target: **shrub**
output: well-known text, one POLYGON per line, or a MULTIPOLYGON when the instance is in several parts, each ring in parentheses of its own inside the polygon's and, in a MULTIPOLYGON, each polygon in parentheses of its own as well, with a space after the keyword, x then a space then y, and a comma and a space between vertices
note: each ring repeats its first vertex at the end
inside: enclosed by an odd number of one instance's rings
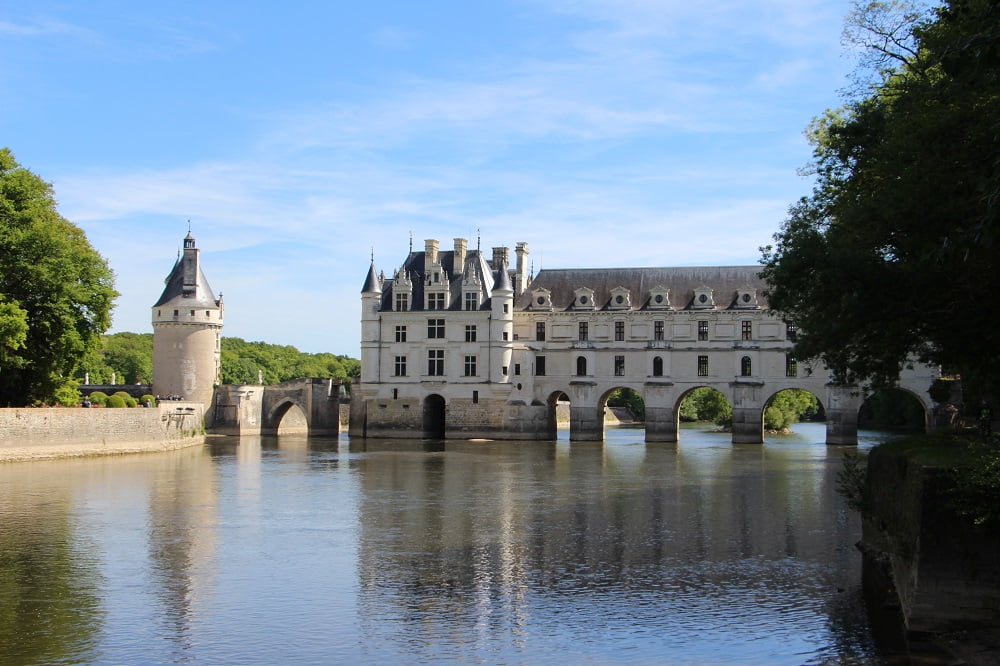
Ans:
POLYGON ((129 397, 124 398, 126 405, 130 408, 134 408, 138 406, 138 400, 131 396, 127 396, 129 397))
POLYGON ((74 407, 79 405, 82 399, 82 395, 76 386, 75 382, 64 384, 56 389, 53 396, 56 404, 67 407, 74 407))
POLYGON ((149 407, 155 407, 157 404, 156 398, 152 395, 148 394, 144 394, 139 400, 140 404, 145 406, 148 402, 149 407))
POLYGON ((121 396, 116 393, 116 394, 107 397, 106 406, 110 408, 126 408, 126 402, 121 396))
POLYGON ((90 400, 93 405, 107 406, 107 401, 109 397, 107 394, 101 391, 94 391, 88 396, 90 400))

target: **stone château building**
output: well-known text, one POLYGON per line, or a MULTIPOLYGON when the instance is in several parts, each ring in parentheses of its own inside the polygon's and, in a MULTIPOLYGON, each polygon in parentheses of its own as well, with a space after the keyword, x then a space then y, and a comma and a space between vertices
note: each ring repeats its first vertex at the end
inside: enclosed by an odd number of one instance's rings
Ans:
MULTIPOLYGON (((556 404, 562 400, 570 403, 570 439, 602 440, 604 407, 611 392, 623 386, 637 391, 645 401, 647 441, 677 441, 679 404, 692 389, 706 385, 721 391, 733 405, 733 441, 763 442, 763 412, 766 402, 781 389, 802 388, 817 396, 827 412, 828 443, 856 443, 857 413, 864 396, 858 387, 834 385, 824 367, 797 363, 790 355, 796 328, 768 309, 758 266, 667 268, 547 269, 528 275, 528 244, 516 243, 513 268, 507 247, 496 247, 488 257, 459 237, 451 250, 441 250, 437 240, 427 240, 423 252, 411 252, 391 277, 377 272, 373 260, 362 290, 361 380, 352 389, 351 435, 371 437, 414 437, 548 439, 556 437, 556 404)), ((927 389, 937 372, 919 364, 905 371, 899 385, 914 394, 929 413, 927 389)))
POLYGON ((152 308, 152 318, 154 347, 153 360, 154 372, 152 391, 161 396, 178 396, 207 405, 212 404, 214 388, 220 377, 221 336, 224 314, 222 295, 216 299, 200 266, 200 258, 195 239, 189 231, 183 242, 183 249, 166 279, 163 292, 152 308))

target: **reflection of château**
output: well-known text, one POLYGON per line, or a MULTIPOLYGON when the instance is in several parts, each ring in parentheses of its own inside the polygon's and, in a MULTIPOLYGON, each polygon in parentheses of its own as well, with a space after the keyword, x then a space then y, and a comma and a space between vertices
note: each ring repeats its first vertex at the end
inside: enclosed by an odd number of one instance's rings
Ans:
MULTIPOLYGON (((441 251, 437 240, 427 240, 424 252, 411 252, 390 278, 376 272, 373 261, 362 291, 362 376, 353 393, 351 434, 372 437, 416 437, 546 439, 555 437, 557 401, 569 399, 571 440, 602 440, 604 407, 610 392, 625 386, 639 392, 646 404, 646 441, 677 441, 679 404, 691 389, 706 385, 722 392, 733 406, 733 441, 762 442, 764 405, 778 391, 791 388, 807 389, 819 398, 827 414, 829 443, 856 443, 857 413, 863 398, 858 387, 833 385, 825 367, 797 363, 789 354, 796 329, 767 308, 757 267, 638 268, 541 270, 537 276, 527 274, 528 244, 517 243, 515 267, 509 268, 509 248, 494 247, 491 258, 468 248, 466 239, 455 239, 454 250, 441 251)), ((917 365, 905 371, 899 386, 913 393, 929 412, 928 387, 937 374, 931 367, 917 365)))

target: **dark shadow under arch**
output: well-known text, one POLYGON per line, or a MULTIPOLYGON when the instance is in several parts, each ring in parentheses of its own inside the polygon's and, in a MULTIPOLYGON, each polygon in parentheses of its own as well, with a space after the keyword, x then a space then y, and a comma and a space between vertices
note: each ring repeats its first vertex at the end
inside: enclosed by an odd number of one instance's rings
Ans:
POLYGON ((446 406, 445 399, 441 396, 437 394, 431 394, 424 400, 423 413, 423 424, 424 437, 435 439, 444 439, 446 431, 446 406))

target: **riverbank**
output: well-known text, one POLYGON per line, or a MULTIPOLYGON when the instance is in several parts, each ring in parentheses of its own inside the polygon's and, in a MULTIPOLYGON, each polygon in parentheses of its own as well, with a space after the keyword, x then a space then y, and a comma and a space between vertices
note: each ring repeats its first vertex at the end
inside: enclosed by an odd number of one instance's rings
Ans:
POLYGON ((0 409, 0 462, 167 451, 204 443, 204 408, 201 403, 172 401, 150 408, 114 409, 92 408, 18 408, 0 409))

